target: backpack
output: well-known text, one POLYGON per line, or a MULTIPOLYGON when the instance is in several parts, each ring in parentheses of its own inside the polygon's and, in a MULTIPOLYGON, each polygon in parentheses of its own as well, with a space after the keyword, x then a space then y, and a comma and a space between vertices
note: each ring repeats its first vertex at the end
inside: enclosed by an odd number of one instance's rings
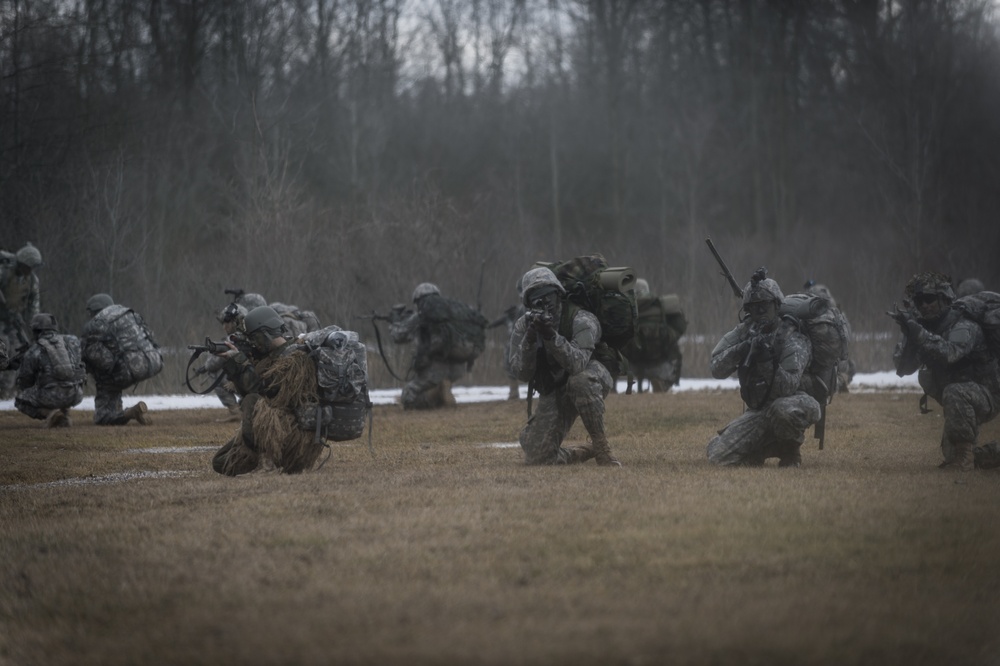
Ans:
POLYGON ((450 362, 471 363, 485 350, 485 332, 489 322, 481 313, 462 302, 436 294, 429 294, 421 299, 419 310, 420 324, 428 344, 426 354, 431 357, 440 358, 450 362))
POLYGON ((368 390, 367 351, 356 332, 342 330, 336 326, 330 326, 307 334, 300 344, 314 361, 317 373, 317 393, 320 405, 311 405, 301 409, 296 415, 299 426, 306 430, 315 430, 318 437, 340 442, 359 438, 364 430, 366 412, 371 408, 368 390), (317 428, 317 411, 322 414, 317 428))
POLYGON ((825 388, 825 394, 813 397, 823 403, 827 402, 837 390, 837 368, 840 361, 848 359, 850 332, 849 324, 843 313, 828 300, 818 296, 809 294, 791 294, 786 296, 778 310, 779 315, 792 317, 798 322, 800 331, 809 338, 812 348, 812 358, 806 373, 819 380, 825 388))
POLYGON ((676 350, 678 339, 686 332, 687 321, 680 304, 680 298, 674 294, 656 296, 645 296, 637 298, 638 319, 634 338, 622 349, 623 355, 631 362, 649 364, 654 364, 667 360, 676 350))
POLYGON ((635 271, 628 267, 610 267, 602 255, 595 254, 576 257, 567 261, 552 263, 539 262, 535 265, 550 268, 567 291, 566 297, 569 302, 594 314, 600 323, 602 335, 594 356, 605 365, 613 375, 621 374, 625 359, 621 351, 634 337, 638 323, 638 310, 633 289, 636 281, 635 271))
POLYGON ((963 315, 979 324, 983 331, 987 345, 994 358, 1000 359, 1000 293, 986 291, 982 291, 956 299, 953 306, 960 310, 963 315))
POLYGON ((313 311, 305 310, 301 310, 295 306, 276 302, 269 305, 278 315, 282 317, 283 322, 293 337, 320 330, 321 326, 317 316, 313 311))
POLYGON ((114 388, 125 389, 158 374, 163 368, 162 356, 151 332, 140 315, 123 305, 113 304, 103 309, 89 321, 83 349, 83 358, 88 369, 103 382, 114 388))
POLYGON ((40 337, 36 342, 45 351, 51 366, 51 376, 58 383, 82 384, 86 377, 86 370, 83 362, 81 345, 79 339, 72 335, 57 335, 50 337, 40 337))

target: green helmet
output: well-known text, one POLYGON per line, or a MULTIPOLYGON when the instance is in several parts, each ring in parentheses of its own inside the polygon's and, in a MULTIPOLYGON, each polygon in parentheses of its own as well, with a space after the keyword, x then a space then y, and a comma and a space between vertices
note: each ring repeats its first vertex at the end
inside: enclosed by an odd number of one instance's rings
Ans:
POLYGON ((38 313, 33 316, 30 323, 31 330, 37 335, 39 332, 47 330, 58 330, 58 325, 56 319, 52 314, 46 313, 38 313))
POLYGON ((91 316, 95 315, 105 308, 114 304, 113 300, 110 295, 103 293, 98 293, 89 298, 86 305, 86 309, 91 316))
POLYGON ((246 333, 250 335, 262 329, 267 329, 269 332, 276 333, 280 332, 284 324, 284 320, 277 313, 274 309, 268 306, 261 306, 253 309, 248 312, 244 319, 244 325, 246 333))
POLYGON ((413 293, 412 300, 415 304, 419 299, 432 294, 441 294, 439 289, 436 285, 426 282, 424 283, 418 284, 413 293))
POLYGON ((29 242, 16 253, 16 258, 18 262, 32 268, 36 268, 42 264, 42 257, 39 250, 29 242))

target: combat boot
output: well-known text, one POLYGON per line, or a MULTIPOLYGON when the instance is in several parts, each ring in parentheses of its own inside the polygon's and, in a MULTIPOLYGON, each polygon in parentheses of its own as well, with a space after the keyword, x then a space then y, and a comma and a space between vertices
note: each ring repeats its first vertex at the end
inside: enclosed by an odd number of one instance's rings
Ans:
POLYGON ((599 466, 622 467, 621 463, 611 452, 609 443, 605 435, 602 433, 598 435, 592 435, 593 449, 596 462, 599 466))
POLYGON ((442 404, 446 407, 456 407, 456 402, 452 390, 452 382, 446 379, 442 381, 440 385, 441 399, 442 404))
POLYGON ((779 456, 778 467, 801 467, 801 451, 800 453, 801 444, 797 442, 789 442, 782 447, 779 456))
POLYGON ((509 386, 508 400, 515 401, 520 399, 519 386, 517 382, 512 381, 509 386))
POLYGON ((50 412, 47 417, 45 425, 46 428, 67 427, 70 425, 68 416, 64 410, 60 409, 57 409, 50 412))
POLYGON ((228 412, 228 416, 214 421, 218 423, 233 422, 239 422, 242 418, 242 412, 240 406, 237 404, 232 404, 227 406, 228 412))
POLYGON ((148 425, 150 421, 146 414, 147 410, 147 406, 145 402, 141 401, 129 408, 125 409, 123 413, 126 418, 126 422, 134 419, 141 425, 148 425))
POLYGON ((596 453, 592 447, 588 446, 568 446, 562 448, 569 454, 565 464, 583 463, 595 457, 596 453))
POLYGON ((945 469, 957 470, 963 472, 975 470, 975 454, 973 444, 968 442, 954 443, 953 456, 951 460, 941 464, 939 467, 945 469))

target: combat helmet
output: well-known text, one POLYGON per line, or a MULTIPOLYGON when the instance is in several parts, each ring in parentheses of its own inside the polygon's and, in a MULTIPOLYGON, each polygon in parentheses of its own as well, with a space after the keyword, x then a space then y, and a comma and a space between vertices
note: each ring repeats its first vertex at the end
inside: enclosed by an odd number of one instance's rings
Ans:
POLYGON ((914 302, 915 296, 927 294, 935 294, 942 298, 950 304, 956 297, 952 285, 951 277, 946 274, 930 271, 914 275, 907 284, 905 288, 905 295, 908 301, 914 302))
POLYGON ((257 293, 246 293, 241 295, 236 299, 236 303, 245 307, 248 312, 254 309, 254 308, 266 306, 268 305, 266 299, 261 295, 257 293))
POLYGON ((216 315, 219 322, 224 324, 244 319, 248 312, 247 308, 235 302, 231 302, 216 315))
POLYGON ((284 324, 284 320, 277 313, 274 309, 268 306, 260 306, 249 311, 244 318, 244 324, 247 335, 252 334, 262 329, 267 329, 271 332, 275 333, 280 332, 284 324))
POLYGON ((98 293, 89 298, 86 304, 86 309, 91 316, 95 315, 105 308, 114 304, 113 300, 110 295, 103 293, 98 293))
POLYGON ((648 282, 644 279, 637 279, 634 288, 635 297, 639 298, 649 296, 650 290, 648 282))
POLYGON ((546 267, 536 267, 525 273, 521 281, 523 289, 522 294, 522 302, 525 307, 529 307, 529 303, 532 298, 536 297, 542 293, 552 290, 565 294, 565 289, 552 270, 546 267))
POLYGON ((774 301, 779 306, 784 299, 784 296, 778 284, 775 280, 766 277, 767 271, 766 267, 760 267, 753 274, 750 281, 746 285, 743 290, 743 295, 742 304, 745 308, 749 303, 774 301))
POLYGON ((414 290, 412 297, 412 301, 415 303, 420 299, 426 296, 434 294, 436 295, 440 295, 440 289, 433 283, 426 282, 418 284, 414 290))
POLYGON ((33 316, 30 322, 30 328, 36 335, 42 331, 51 330, 58 330, 58 325, 56 319, 53 314, 45 313, 38 313, 33 316))
POLYGON ((982 281, 976 278, 967 278, 958 284, 956 291, 956 297, 960 298, 985 291, 985 286, 982 281))
POLYGON ((42 257, 40 251, 29 242, 23 247, 16 252, 16 260, 20 263, 28 266, 33 269, 43 264, 42 263, 42 257))

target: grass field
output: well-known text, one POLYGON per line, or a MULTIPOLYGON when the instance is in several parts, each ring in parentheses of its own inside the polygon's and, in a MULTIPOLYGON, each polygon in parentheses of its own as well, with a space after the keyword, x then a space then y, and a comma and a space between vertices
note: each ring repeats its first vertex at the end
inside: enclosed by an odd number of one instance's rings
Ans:
MULTIPOLYGON (((233 425, 214 423, 221 410, 156 412, 149 427, 96 428, 87 412, 74 412, 74 428, 49 431, 15 411, 0 413, 0 664, 745 664, 1000 665, 1000 471, 961 473, 938 471, 941 411, 919 416, 916 396, 885 393, 839 396, 830 407, 826 450, 807 440, 800 469, 714 469, 703 456, 710 435, 741 411, 735 392, 610 396, 607 421, 613 449, 625 466, 617 471, 588 464, 564 468, 525 468, 516 441, 525 403, 480 403, 434 413, 404 413, 398 406, 375 408, 373 457, 365 440, 335 445, 323 468, 297 477, 263 472, 230 480, 210 471, 211 451, 226 440, 233 425)), ((1000 422, 985 427, 982 442, 998 438, 1000 422)))

